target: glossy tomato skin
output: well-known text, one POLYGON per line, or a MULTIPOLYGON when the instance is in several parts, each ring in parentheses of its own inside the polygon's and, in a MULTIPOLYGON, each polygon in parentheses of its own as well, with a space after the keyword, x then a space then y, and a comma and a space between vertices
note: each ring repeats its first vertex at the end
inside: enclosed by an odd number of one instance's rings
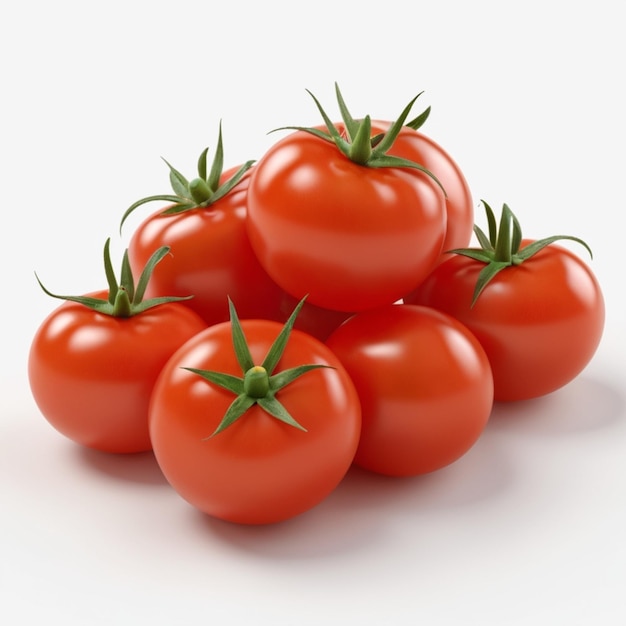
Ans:
MULTIPOLYGON (((405 127, 389 150, 389 154, 405 158, 418 163, 433 173, 441 183, 446 193, 446 230, 441 261, 445 260, 449 255, 446 251, 457 248, 467 247, 472 237, 474 221, 474 209, 471 191, 465 176, 458 164, 444 148, 432 139, 421 132, 405 127)), ((390 126, 390 122, 379 120, 372 121, 373 132, 385 132, 390 126)))
MULTIPOLYGON (((553 243, 519 265, 504 269, 487 285, 472 308, 470 304, 478 275, 484 264, 456 254, 437 268, 405 301, 434 307, 455 317, 471 329, 483 346, 491 362, 494 378, 496 401, 516 401, 539 397, 557 390, 575 378, 589 362, 598 347, 604 327, 605 307, 600 285, 590 269, 579 257, 563 247, 553 243)), ((522 245, 527 245, 531 240, 525 240, 522 245)))
POLYGON ((373 168, 356 164, 342 154, 335 145, 304 131, 297 131, 276 142, 258 162, 252 175, 248 192, 248 232, 253 249, 268 274, 286 291, 298 300, 308 294, 307 302, 322 308, 352 312, 393 302, 420 282, 437 262, 442 249, 446 225, 444 193, 428 175, 409 168, 373 168))
MULTIPOLYGON (((229 320, 227 299, 228 295, 237 305, 240 318, 255 317, 281 320, 280 304, 283 292, 270 278, 260 265, 250 245, 245 227, 247 190, 250 176, 249 170, 231 192, 208 207, 164 216, 162 208, 144 220, 132 234, 129 244, 129 260, 134 272, 143 268, 153 251, 164 244, 170 247, 170 253, 155 267, 145 297, 166 296, 195 296, 187 305, 202 317, 208 325, 229 320)), ((231 176, 235 167, 223 174, 223 179, 231 176)))
MULTIPOLYGON (((153 386, 161 369, 174 351, 195 334, 205 329, 206 325, 199 316, 181 303, 175 302, 161 305, 129 318, 118 318, 96 312, 81 304, 67 301, 51 312, 38 329, 31 344, 28 363, 29 382, 35 401, 44 417, 59 432, 80 445, 110 453, 133 453, 151 450, 148 421, 149 401, 153 386)), ((98 292, 92 295, 103 298, 107 292, 98 292)))
POLYGON ((331 334, 326 343, 344 365, 355 385, 362 405, 362 431, 359 446, 355 456, 355 464, 373 472, 391 476, 415 476, 441 469, 463 456, 476 442, 486 426, 493 406, 493 381, 487 356, 476 338, 454 318, 428 307, 397 304, 356 314, 331 334))
MULTIPOLYGON (((307 433, 277 420, 255 405, 227 428, 209 439, 235 396, 183 368, 209 369, 241 376, 241 370, 235 359, 229 322, 211 327, 190 340, 170 360, 163 370, 155 387, 151 403, 150 428, 156 458, 166 478, 182 498, 201 511, 213 517, 235 523, 256 525, 280 522, 301 514, 321 502, 341 481, 351 464, 358 443, 361 421, 360 404, 352 382, 339 361, 323 343, 301 331, 293 330, 275 372, 307 363, 327 364, 333 367, 310 370, 275 395, 307 433)), ((248 341, 254 362, 261 363, 282 325, 266 320, 243 320, 241 324, 248 341)))

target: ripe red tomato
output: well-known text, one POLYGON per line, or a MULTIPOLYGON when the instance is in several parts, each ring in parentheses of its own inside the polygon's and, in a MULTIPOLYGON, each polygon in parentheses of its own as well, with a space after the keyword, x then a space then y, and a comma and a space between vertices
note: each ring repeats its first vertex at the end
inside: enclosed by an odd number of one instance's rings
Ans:
MULTIPOLYGON (((446 230, 441 261, 445 260, 450 255, 445 252, 452 249, 467 246, 471 240, 474 222, 474 212, 472 194, 466 179, 459 165, 443 147, 422 132, 405 127, 394 142, 388 153, 419 163, 434 174, 441 183, 446 193, 446 230)), ((390 123, 386 121, 376 120, 372 122, 373 132, 384 132, 389 129, 390 123)))
POLYGON ((249 184, 247 227, 252 246, 261 264, 274 281, 297 300, 307 295, 307 302, 321 308, 349 312, 359 311, 395 302, 420 282, 439 261, 446 232, 446 209, 444 191, 436 177, 421 165, 393 155, 389 152, 399 134, 415 134, 414 129, 401 127, 415 99, 380 138, 368 115, 362 120, 353 119, 336 87, 343 123, 333 123, 313 96, 327 126, 301 127, 274 144, 256 164, 249 184))
POLYGON ((264 524, 282 521, 302 513, 321 502, 340 482, 351 465, 359 438, 361 419, 359 400, 351 380, 335 355, 321 342, 301 331, 293 330, 278 363, 277 377, 304 364, 316 364, 317 368, 307 372, 277 391, 270 391, 271 400, 278 400, 300 427, 272 416, 258 403, 254 403, 222 431, 219 426, 234 400, 237 407, 241 401, 232 392, 199 376, 198 371, 225 373, 229 381, 246 371, 245 381, 264 367, 259 368, 281 331, 280 323, 266 320, 243 320, 240 325, 247 341, 250 363, 243 367, 233 348, 235 344, 231 321, 214 325, 188 341, 168 362, 155 385, 150 412, 150 430, 156 458, 166 478, 179 495, 202 512, 223 520, 245 524, 264 524))
MULTIPOLYGON (((280 309, 283 292, 261 266, 250 244, 245 226, 247 190, 250 176, 249 169, 237 185, 227 194, 209 205, 169 214, 162 209, 150 215, 136 228, 129 241, 129 257, 132 268, 143 266, 155 247, 168 245, 172 252, 155 268, 147 293, 148 298, 163 294, 195 296, 187 304, 203 318, 208 325, 228 320, 227 296, 236 301, 241 316, 283 320, 280 309)), ((222 174, 222 180, 226 180, 239 168, 233 168, 222 174)))
MULTIPOLYGON (((32 394, 43 415, 55 429, 78 444, 110 453, 134 453, 151 449, 148 426, 148 405, 153 386, 161 369, 175 350, 206 326, 202 319, 184 304, 177 302, 164 303, 129 317, 117 317, 95 311, 79 303, 70 301, 62 304, 46 318, 36 333, 31 346, 28 363, 28 374, 32 394)), ((108 291, 89 293, 90 297, 106 299, 108 291)))
MULTIPOLYGON (((590 269, 578 256, 558 245, 549 245, 519 265, 509 267, 498 273, 483 290, 472 307, 472 301, 479 274, 484 267, 482 262, 458 254, 444 262, 412 293, 405 298, 406 302, 431 306, 452 315, 468 327, 478 338, 488 355, 493 370, 496 401, 523 400, 544 395, 560 388, 575 378, 589 362, 598 347, 603 332, 605 311, 600 285, 590 269)), ((522 245, 530 244, 532 240, 523 240, 522 245)))
POLYGON ((578 256, 553 242, 562 239, 574 240, 589 249, 585 242, 575 237, 559 235, 538 240, 524 239, 519 222, 508 206, 504 203, 499 227, 490 206, 483 201, 489 224, 489 237, 479 227, 475 228, 480 247, 455 250, 456 254, 436 268, 418 288, 404 298, 404 302, 431 306, 452 315, 468 327, 480 341, 489 358, 493 372, 496 401, 523 400, 541 396, 556 390, 573 380, 589 362, 598 347, 604 329, 605 307, 600 285, 591 270, 578 256))
POLYGON ((420 171, 397 168, 370 168, 353 162, 338 151, 334 145, 303 131, 296 131, 274 144, 255 165, 248 191, 248 232, 252 246, 261 264, 276 283, 298 300, 308 294, 308 302, 323 308, 347 311, 357 311, 393 302, 409 291, 425 277, 436 263, 441 252, 445 233, 445 203, 443 193, 429 177, 420 171))
POLYGON ((362 405, 362 432, 354 463, 366 469, 389 476, 413 476, 435 471, 457 460, 471 448, 484 430, 491 412, 493 400, 493 381, 487 356, 479 343, 469 330, 452 317, 427 307, 397 304, 355 314, 332 333, 326 343, 344 365, 355 385, 362 405))

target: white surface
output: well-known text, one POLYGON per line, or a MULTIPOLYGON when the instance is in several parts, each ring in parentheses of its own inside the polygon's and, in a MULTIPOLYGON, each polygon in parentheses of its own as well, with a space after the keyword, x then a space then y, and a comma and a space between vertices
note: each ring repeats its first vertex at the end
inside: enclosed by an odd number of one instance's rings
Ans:
POLYGON ((2 225, 2 290, 0 422, 0 621, 4 624, 190 624, 355 625, 404 624, 499 626, 625 624, 626 542, 625 306, 621 230, 612 222, 624 213, 624 114, 623 65, 626 54, 619 1, 599 0, 590 4, 544 0, 504 5, 496 1, 413 3, 396 2, 236 3, 59 2, 9 3, 0 10, 2 225), (497 408, 483 437, 467 455, 449 468, 418 480, 392 481, 353 471, 335 493, 316 509, 282 526, 241 528, 206 519, 184 502, 166 485, 151 455, 113 458, 82 450, 53 431, 32 402, 25 373, 28 347, 39 322, 58 304, 40 292, 33 271, 55 292, 78 293, 105 285, 100 252, 108 235, 117 259, 126 242, 115 230, 123 210, 139 196, 169 191, 162 156, 189 173, 203 147, 215 148, 218 121, 222 118, 227 164, 259 157, 275 138, 266 132, 281 125, 318 123, 317 112, 305 89, 311 89, 336 117, 333 86, 337 79, 355 116, 394 117, 418 91, 426 91, 417 103, 434 107, 424 131, 449 150, 464 170, 477 200, 512 206, 529 237, 568 233, 586 238, 596 254, 591 264, 603 287, 608 309, 604 340, 592 363, 575 382, 548 397, 521 405, 497 408))

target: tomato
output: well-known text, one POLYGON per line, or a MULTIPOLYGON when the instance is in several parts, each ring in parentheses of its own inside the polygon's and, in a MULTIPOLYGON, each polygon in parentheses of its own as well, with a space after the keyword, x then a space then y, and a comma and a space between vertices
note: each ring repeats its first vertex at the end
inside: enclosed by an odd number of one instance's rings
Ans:
POLYGON ((457 460, 473 446, 487 425, 493 402, 493 382, 489 362, 484 350, 469 330, 454 318, 430 308, 412 305, 395 304, 355 314, 332 333, 325 343, 344 365, 355 385, 362 407, 362 432, 354 463, 370 471, 391 476, 415 476, 438 470, 457 460))
POLYGON ((445 235, 445 207, 442 191, 422 172, 396 168, 369 168, 353 163, 328 143, 303 131, 296 131, 273 145, 255 166, 248 192, 248 232, 252 246, 261 264, 273 280, 296 299, 307 295, 310 303, 328 309, 355 311, 394 302, 422 280, 430 271, 440 255, 445 235))
POLYGON ((48 291, 36 277, 45 294, 65 302, 47 317, 37 331, 31 345, 28 362, 29 381, 34 400, 49 423, 65 436, 84 446, 111 453, 130 453, 151 450, 148 425, 148 408, 152 388, 161 369, 174 351, 195 334, 207 327, 204 321, 183 303, 189 297, 179 296, 164 296, 153 299, 144 297, 153 270, 170 250, 165 246, 154 251, 143 268, 136 284, 128 259, 128 249, 124 253, 119 284, 112 269, 109 250, 110 239, 104 245, 104 263, 109 289, 80 296, 58 295, 48 291))
MULTIPOLYGON (((472 195, 467 181, 463 172, 457 163, 443 147, 422 132, 405 127, 399 135, 390 149, 389 154, 398 156, 419 163, 433 173, 441 183, 446 194, 445 202, 446 206, 446 231, 443 247, 442 261, 448 258, 447 250, 467 246, 471 240, 474 221, 474 212, 472 195)), ((389 128, 389 122, 374 119, 372 123, 373 132, 386 132, 389 128)))
MULTIPOLYGON (((261 264, 274 281, 297 300, 308 294, 307 302, 325 309, 354 312, 394 302, 420 282, 439 260, 446 232, 446 210, 444 193, 432 175, 399 158, 390 156, 381 150, 389 141, 372 146, 372 131, 368 130, 369 118, 358 122, 347 117, 348 122, 333 124, 328 120, 329 136, 324 138, 320 127, 297 130, 278 141, 264 154, 254 167, 248 190, 247 228, 251 244, 261 264)), ((412 129, 396 128, 393 134, 414 133, 412 129)))
MULTIPOLYGON (((171 214, 158 210, 146 218, 134 231, 129 242, 129 257, 132 268, 142 266, 155 247, 169 245, 172 253, 162 261, 153 273, 147 296, 152 297, 162 294, 185 295, 193 293, 194 297, 187 305, 201 316, 208 325, 228 320, 227 295, 237 302, 242 317, 256 317, 281 320, 281 301, 284 293, 261 266, 251 247, 245 227, 247 189, 250 178, 249 170, 234 189, 211 205, 171 214)), ((238 168, 233 168, 224 173, 223 178, 227 179, 238 168)))
POLYGON ((154 388, 150 412, 150 430, 155 456, 167 480, 181 497, 202 512, 225 521, 244 524, 269 524, 289 519, 314 507, 333 491, 350 468, 358 442, 361 420, 359 400, 351 380, 336 356, 321 342, 304 332, 294 329, 278 360, 275 375, 282 377, 294 367, 315 366, 288 384, 259 394, 252 394, 248 381, 259 373, 266 378, 273 370, 267 363, 271 349, 278 341, 282 326, 271 320, 243 320, 238 324, 247 345, 248 358, 241 360, 234 349, 240 342, 235 340, 232 321, 214 325, 194 337, 176 352, 165 366, 154 388), (225 415, 234 407, 241 406, 241 397, 201 376, 201 372, 217 373, 219 381, 225 374, 228 382, 245 372, 244 378, 234 383, 245 399, 262 397, 236 413, 238 418, 223 428, 225 415), (283 418, 277 409, 271 415, 261 403, 279 403, 292 419, 283 418))
MULTIPOLYGON (((541 396, 557 390, 572 380, 585 368, 597 349, 603 332, 605 312, 604 301, 599 283, 589 267, 575 253, 553 243, 540 249, 521 263, 506 266, 495 274, 477 296, 476 287, 481 273, 486 267, 485 262, 460 254, 445 261, 412 293, 405 297, 405 302, 430 306, 452 315, 468 327, 480 341, 488 356, 493 370, 496 401, 517 401, 541 396)), ((519 248, 522 252, 528 246, 537 244, 535 240, 521 238, 519 248)))
POLYGON ((133 203, 122 216, 121 225, 136 208, 149 202, 164 201, 167 205, 144 220, 133 233, 129 245, 129 258, 132 269, 143 266, 154 249, 166 245, 172 253, 155 268, 147 292, 148 297, 163 295, 194 295, 187 304, 202 317, 208 325, 228 320, 229 315, 227 301, 229 297, 237 302, 240 316, 285 320, 280 311, 283 292, 263 269, 251 247, 246 230, 247 193, 252 160, 223 172, 223 144, 220 126, 216 151, 210 171, 207 166, 207 147, 198 158, 197 177, 190 180, 166 162, 170 170, 170 181, 174 194, 148 196, 133 203))
MULTIPOLYGON (((172 302, 160 305, 130 317, 116 317, 95 311, 79 303, 70 301, 62 304, 47 317, 37 331, 31 346, 28 363, 28 375, 33 396, 43 415, 56 430, 78 444, 110 453, 131 453, 151 450, 148 427, 148 407, 153 385, 161 369, 176 349, 207 326, 198 315, 182 303, 172 302)), ((104 298, 107 291, 91 293, 89 297, 104 298)))
POLYGON ((454 256, 438 267, 415 292, 406 297, 405 301, 434 307, 455 317, 473 331, 487 352, 493 369, 496 401, 524 400, 545 395, 560 388, 575 378, 589 362, 599 345, 604 325, 604 303, 598 281, 587 266, 573 253, 555 244, 542 250, 522 265, 509 268, 499 273, 485 289, 472 308, 471 301, 482 263, 463 256, 454 256))

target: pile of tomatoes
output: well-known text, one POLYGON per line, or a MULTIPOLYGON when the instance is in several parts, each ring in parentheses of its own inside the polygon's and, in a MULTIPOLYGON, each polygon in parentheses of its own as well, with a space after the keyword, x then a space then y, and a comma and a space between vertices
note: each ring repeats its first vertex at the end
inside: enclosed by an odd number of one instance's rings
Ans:
POLYGON ((166 479, 183 498, 208 515, 241 524, 265 524, 289 519, 314 507, 335 489, 353 464, 387 476, 416 476, 443 468, 467 453, 485 429, 495 402, 517 402, 554 392, 578 375, 594 355, 604 329, 604 302, 597 279, 580 257, 554 242, 568 238, 590 251, 584 241, 571 236, 525 239, 516 216, 505 203, 499 221, 485 201, 487 231, 474 224, 473 198, 462 171, 448 153, 420 130, 430 109, 409 120, 415 97, 394 121, 354 119, 336 85, 341 122, 333 122, 315 96, 311 95, 324 123, 314 127, 290 127, 259 159, 225 170, 221 125, 214 157, 209 164, 207 148, 199 156, 196 177, 188 178, 167 162, 172 193, 148 196, 135 202, 121 215, 121 225, 139 206, 156 201, 162 205, 133 231, 117 277, 105 241, 104 262, 108 288, 76 297, 45 293, 65 301, 44 320, 33 340, 28 363, 32 394, 43 415, 58 431, 79 444, 112 454, 152 451, 166 479))

